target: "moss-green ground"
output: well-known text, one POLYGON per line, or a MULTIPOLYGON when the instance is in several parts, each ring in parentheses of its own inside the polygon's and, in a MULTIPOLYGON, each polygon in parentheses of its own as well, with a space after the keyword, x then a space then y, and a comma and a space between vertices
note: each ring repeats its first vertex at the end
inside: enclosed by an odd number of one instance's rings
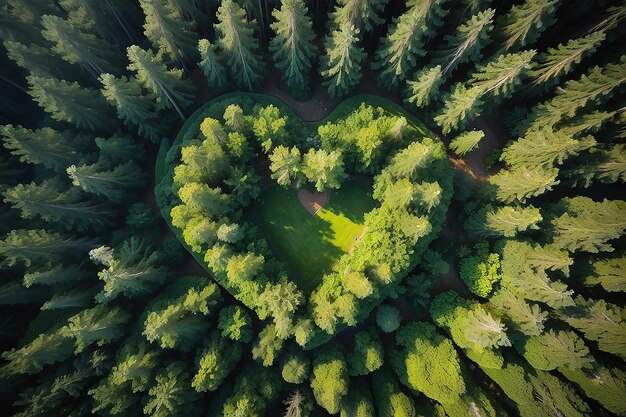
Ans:
POLYGON ((363 232, 364 214, 372 210, 377 205, 371 196, 372 183, 362 178, 354 178, 344 182, 339 190, 329 190, 329 199, 323 208, 313 217, 299 202, 296 189, 273 186, 264 191, 260 197, 260 202, 257 208, 261 229, 277 256, 288 265, 293 279, 302 290, 308 293, 320 284, 323 273, 329 271, 342 255, 349 252, 355 241, 363 232))

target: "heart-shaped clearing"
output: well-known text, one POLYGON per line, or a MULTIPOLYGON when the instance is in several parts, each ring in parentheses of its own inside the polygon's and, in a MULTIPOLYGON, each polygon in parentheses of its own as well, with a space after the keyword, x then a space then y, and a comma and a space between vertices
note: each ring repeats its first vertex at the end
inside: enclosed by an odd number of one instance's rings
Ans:
POLYGON ((304 189, 285 188, 277 186, 273 186, 263 191, 257 209, 259 223, 273 250, 279 258, 289 265, 292 278, 302 290, 309 293, 319 285, 322 274, 330 271, 332 267, 343 254, 348 253, 364 231, 364 214, 372 210, 377 205, 371 196, 372 182, 363 178, 354 178, 343 183, 340 189, 322 193, 314 192, 304 189), (318 199, 320 193, 331 197, 325 201, 318 199), (315 201, 320 201, 323 206, 312 210, 315 201), (304 194, 305 207, 302 200, 304 194))
POLYGON ((386 297, 396 294, 402 279, 418 265, 421 256, 442 226, 451 196, 452 175, 444 146, 408 112, 391 102, 374 96, 357 96, 343 102, 322 122, 299 123, 296 116, 279 100, 258 94, 235 93, 216 98, 199 109, 188 119, 168 151, 167 140, 162 143, 156 166, 156 193, 161 213, 175 235, 207 272, 228 291, 262 318, 272 317, 276 334, 281 338, 293 337, 306 349, 319 346, 337 332, 364 319, 386 297), (341 188, 331 190, 327 202, 318 201, 315 195, 301 192, 301 199, 310 206, 311 213, 299 202, 296 188, 278 188, 268 171, 268 154, 283 146, 281 162, 273 176, 286 186, 290 178, 303 184, 304 166, 309 180, 319 186, 321 179, 341 188), (343 182, 322 169, 336 170, 343 163, 335 158, 332 166, 321 154, 338 156, 345 162, 347 174, 367 174, 343 182), (304 151, 313 154, 310 166, 298 161, 304 151), (254 178, 264 183, 265 191, 258 196, 259 184, 254 178))

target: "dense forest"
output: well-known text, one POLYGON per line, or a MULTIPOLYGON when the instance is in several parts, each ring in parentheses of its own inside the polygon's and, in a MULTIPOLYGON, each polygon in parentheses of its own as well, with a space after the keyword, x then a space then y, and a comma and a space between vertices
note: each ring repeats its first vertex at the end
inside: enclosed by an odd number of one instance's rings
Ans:
POLYGON ((336 415, 343 417, 541 417, 626 416, 626 77, 626 1, 617 0, 0 0, 0 416, 306 417, 336 415))

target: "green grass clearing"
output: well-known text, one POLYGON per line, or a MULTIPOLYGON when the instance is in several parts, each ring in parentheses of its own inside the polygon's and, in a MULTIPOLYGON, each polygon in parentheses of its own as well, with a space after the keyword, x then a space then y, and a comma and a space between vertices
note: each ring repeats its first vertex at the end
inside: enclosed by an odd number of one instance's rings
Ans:
POLYGON ((376 207, 376 202, 371 198, 372 182, 362 179, 351 179, 343 183, 339 190, 330 190, 328 203, 313 217, 299 202, 296 189, 273 186, 264 191, 260 196, 261 202, 258 207, 258 212, 261 228, 278 258, 288 264, 292 278, 303 291, 309 293, 318 286, 324 273, 331 270, 336 261, 344 254, 349 252, 354 243, 354 238, 363 234, 364 214, 376 207))

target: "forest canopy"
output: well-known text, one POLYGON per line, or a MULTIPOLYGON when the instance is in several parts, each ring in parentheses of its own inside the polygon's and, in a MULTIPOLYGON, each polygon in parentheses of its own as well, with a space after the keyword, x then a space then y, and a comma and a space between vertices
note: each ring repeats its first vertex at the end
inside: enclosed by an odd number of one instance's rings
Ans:
POLYGON ((626 164, 624 91, 626 87, 626 4, 622 1, 502 0, 193 0, 0 0, 0 346, 0 414, 18 417, 53 416, 221 416, 592 417, 626 416, 626 164))

